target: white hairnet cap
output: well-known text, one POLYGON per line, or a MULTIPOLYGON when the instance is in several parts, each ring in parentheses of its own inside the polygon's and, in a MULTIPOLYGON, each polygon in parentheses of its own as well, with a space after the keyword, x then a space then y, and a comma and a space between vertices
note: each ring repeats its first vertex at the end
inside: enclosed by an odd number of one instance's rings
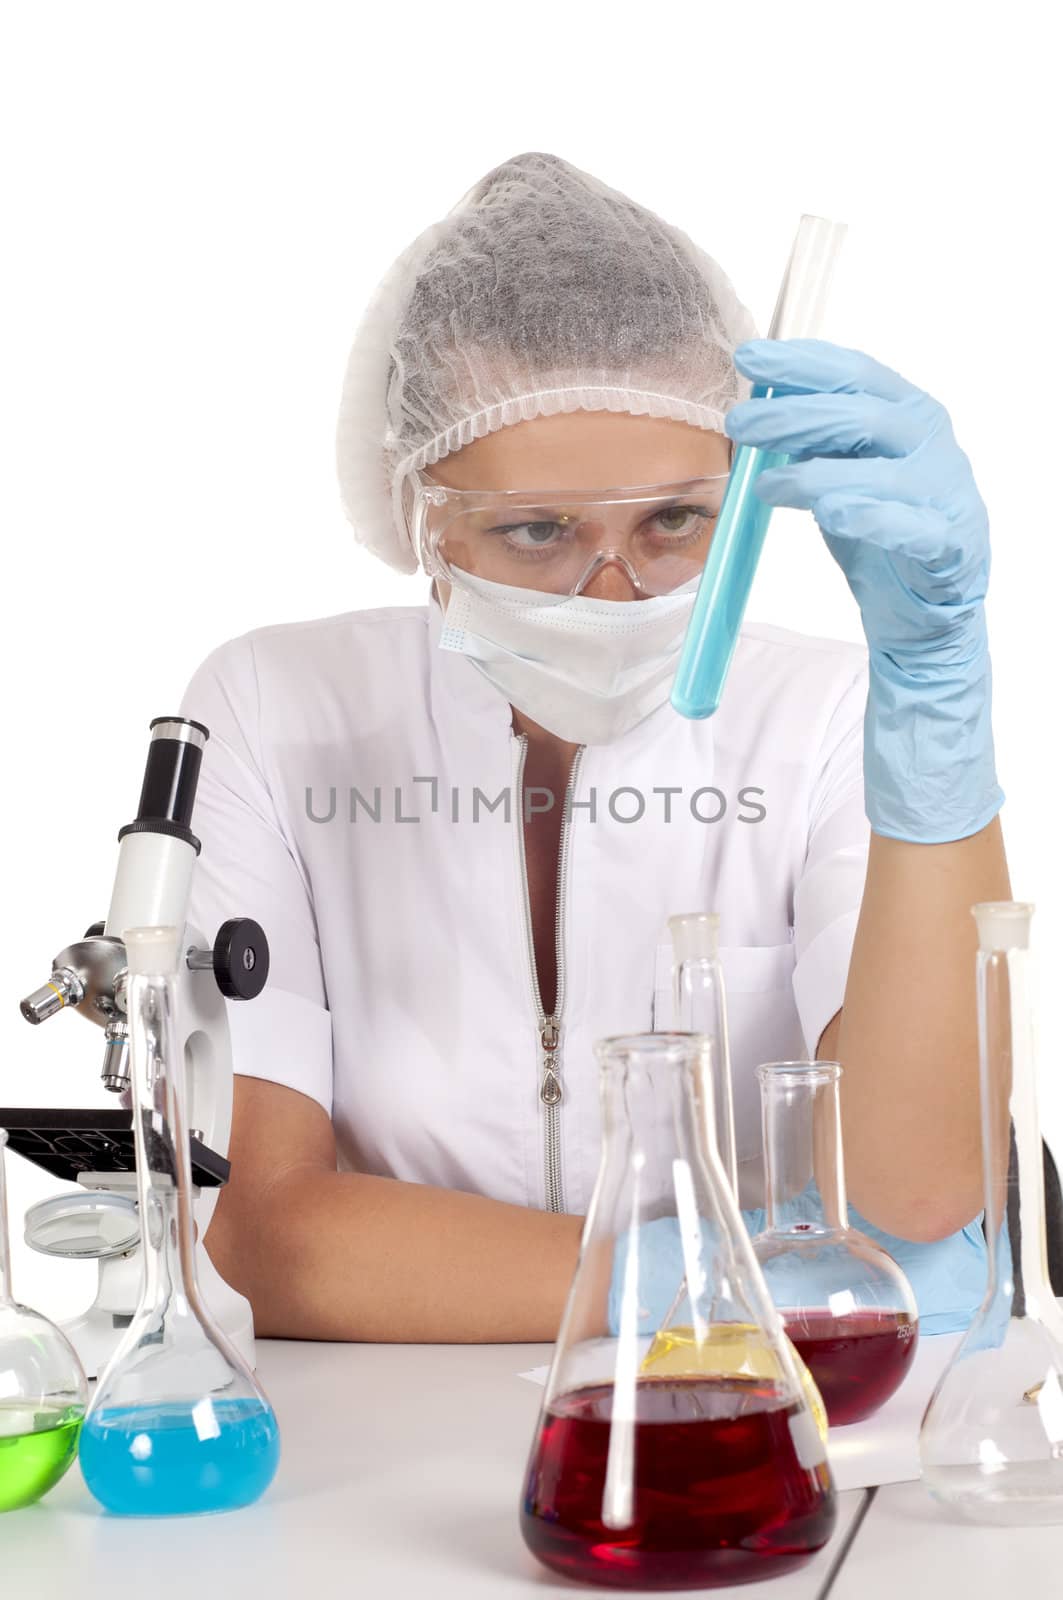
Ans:
POLYGON ((357 328, 343 387, 337 438, 337 462, 344 508, 359 541, 401 572, 417 570, 402 495, 409 475, 491 432, 532 417, 579 410, 623 412, 677 420, 720 432, 726 411, 749 391, 732 366, 733 349, 756 330, 727 277, 685 234, 593 177, 551 154, 527 153, 507 161, 483 177, 441 221, 430 226, 404 251, 378 287, 357 328))

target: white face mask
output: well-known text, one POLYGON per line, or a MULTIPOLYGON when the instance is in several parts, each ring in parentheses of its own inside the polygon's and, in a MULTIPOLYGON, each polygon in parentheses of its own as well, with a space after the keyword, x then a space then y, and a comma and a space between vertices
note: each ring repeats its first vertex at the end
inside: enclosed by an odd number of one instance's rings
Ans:
POLYGON ((539 725, 570 743, 606 744, 620 737, 667 701, 698 584, 697 578, 670 594, 636 601, 601 600, 578 595, 547 604, 533 591, 465 575, 461 587, 451 585, 439 647, 464 654, 507 700, 539 725))

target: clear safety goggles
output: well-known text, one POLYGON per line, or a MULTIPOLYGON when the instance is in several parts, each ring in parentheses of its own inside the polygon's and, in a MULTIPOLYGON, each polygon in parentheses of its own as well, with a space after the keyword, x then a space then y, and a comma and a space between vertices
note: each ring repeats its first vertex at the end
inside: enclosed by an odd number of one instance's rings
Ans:
POLYGON ((552 492, 520 490, 490 492, 441 486, 419 474, 412 485, 409 506, 413 541, 426 571, 460 587, 466 577, 532 590, 562 600, 582 592, 597 572, 610 563, 622 567, 639 596, 661 596, 675 591, 701 573, 729 476, 728 472, 673 483, 619 489, 552 492))

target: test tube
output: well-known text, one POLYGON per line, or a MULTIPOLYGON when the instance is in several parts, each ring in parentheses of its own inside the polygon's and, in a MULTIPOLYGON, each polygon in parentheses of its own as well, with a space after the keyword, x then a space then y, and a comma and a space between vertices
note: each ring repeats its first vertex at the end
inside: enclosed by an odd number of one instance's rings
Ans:
MULTIPOLYGON (((772 508, 756 495, 755 484, 762 472, 788 462, 786 454, 743 445, 737 449, 681 652, 671 696, 672 707, 690 719, 710 717, 719 706, 769 522, 772 508)), ((817 336, 836 260, 847 225, 804 214, 800 222, 768 332, 769 339, 817 336)), ((754 385, 751 397, 764 399, 773 393, 770 386, 754 385)))

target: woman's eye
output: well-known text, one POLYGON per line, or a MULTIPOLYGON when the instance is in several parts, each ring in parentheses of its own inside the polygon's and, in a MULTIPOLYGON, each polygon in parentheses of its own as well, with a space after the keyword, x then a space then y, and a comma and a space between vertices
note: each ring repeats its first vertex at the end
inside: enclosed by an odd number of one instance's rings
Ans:
POLYGON ((507 543, 518 549, 529 550, 541 548, 551 543, 563 530, 560 524, 548 520, 499 526, 490 530, 492 535, 503 537, 507 543))
POLYGON ((713 513, 705 506, 677 505, 666 508, 655 514, 653 521, 660 531, 671 536, 693 532, 701 523, 712 519, 713 513))

